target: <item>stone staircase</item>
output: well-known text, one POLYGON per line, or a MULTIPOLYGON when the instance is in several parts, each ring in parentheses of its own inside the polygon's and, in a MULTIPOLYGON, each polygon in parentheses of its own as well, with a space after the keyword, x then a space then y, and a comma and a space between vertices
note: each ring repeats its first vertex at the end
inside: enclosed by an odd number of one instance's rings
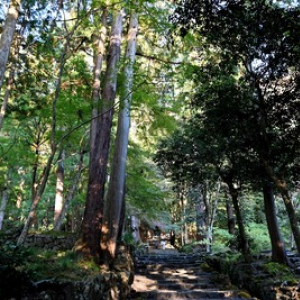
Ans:
POLYGON ((205 272, 199 267, 203 263, 201 255, 190 255, 174 253, 168 253, 161 251, 163 253, 157 253, 145 255, 140 255, 136 257, 136 274, 132 288, 131 299, 168 300, 174 300, 193 299, 202 300, 225 299, 229 300, 248 299, 241 291, 224 290, 220 288, 221 284, 219 285, 213 282, 212 277, 217 276, 217 273, 205 272))

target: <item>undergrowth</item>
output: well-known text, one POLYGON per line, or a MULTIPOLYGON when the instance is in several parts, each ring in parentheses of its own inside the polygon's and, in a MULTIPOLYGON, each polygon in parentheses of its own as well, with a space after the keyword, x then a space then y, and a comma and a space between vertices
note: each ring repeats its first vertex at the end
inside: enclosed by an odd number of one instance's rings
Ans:
POLYGON ((92 261, 77 255, 72 250, 64 251, 47 250, 33 247, 29 248, 21 247, 17 247, 10 245, 5 245, 0 248, 0 267, 3 269, 9 266, 13 268, 18 272, 26 274, 33 281, 37 281, 47 279, 57 279, 80 280, 83 278, 88 278, 100 273, 100 268, 92 261))

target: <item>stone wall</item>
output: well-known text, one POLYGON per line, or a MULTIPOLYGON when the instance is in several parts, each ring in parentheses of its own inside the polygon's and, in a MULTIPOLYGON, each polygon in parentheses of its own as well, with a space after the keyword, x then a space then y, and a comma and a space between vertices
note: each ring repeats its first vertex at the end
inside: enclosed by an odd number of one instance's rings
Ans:
POLYGON ((44 235, 40 234, 38 235, 28 235, 25 241, 24 246, 27 247, 37 247, 46 249, 59 250, 63 250, 72 249, 74 245, 76 240, 76 236, 58 236, 44 235))
MULTIPOLYGON (((102 273, 89 279, 85 278, 79 281, 48 279, 42 280, 38 282, 32 282, 25 272, 23 273, 10 266, 2 266, 0 261, 0 277, 3 275, 7 280, 6 288, 8 295, 3 299, 16 300, 14 299, 27 300, 31 299, 40 300, 57 300, 61 299, 68 300, 102 300, 119 299, 121 300, 128 299, 134 276, 134 264, 131 255, 126 247, 122 246, 119 250, 115 267, 115 271, 102 273), (9 279, 14 279, 12 284, 23 282, 17 289, 10 289, 10 284, 9 279)), ((73 248, 76 240, 76 236, 55 236, 39 234, 39 235, 28 235, 23 246, 28 247, 38 247, 47 250, 65 250, 73 248)), ((3 244, 15 243, 18 236, 6 235, 1 234, 0 241, 3 244)))
POLYGON ((262 300, 283 300, 300 299, 300 289, 297 282, 290 282, 286 281, 284 282, 276 280, 273 276, 262 271, 261 264, 259 263, 241 263, 239 264, 235 264, 231 266, 229 274, 232 283, 238 285, 239 287, 247 289, 251 294, 257 297, 262 300))
MULTIPOLYGON (((239 288, 247 290, 251 295, 263 300, 285 300, 300 299, 300 285, 299 287, 300 278, 294 270, 295 280, 291 281, 281 281, 276 278, 276 274, 271 274, 265 271, 263 264, 269 261, 266 257, 260 257, 260 260, 255 260, 249 263, 244 262, 234 263, 229 265, 227 261, 223 256, 213 256, 207 257, 206 262, 211 268, 219 272, 228 276, 228 281, 239 288)), ((298 267, 296 263, 294 267, 298 267)))

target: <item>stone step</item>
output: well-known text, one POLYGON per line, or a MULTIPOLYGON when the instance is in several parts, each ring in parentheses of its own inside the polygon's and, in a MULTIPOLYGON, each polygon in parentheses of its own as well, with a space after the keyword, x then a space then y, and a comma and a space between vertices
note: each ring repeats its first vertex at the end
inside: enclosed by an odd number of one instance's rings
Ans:
POLYGON ((160 264, 156 265, 150 265, 140 266, 136 266, 135 270, 140 273, 145 272, 156 271, 167 272, 182 273, 184 269, 186 273, 201 272, 201 266, 186 267, 186 268, 183 266, 165 266, 160 264))
POLYGON ((172 262, 177 263, 175 262, 182 263, 192 263, 196 261, 201 261, 203 260, 202 256, 197 255, 195 256, 190 256, 184 255, 186 256, 172 255, 162 255, 158 256, 150 255, 140 255, 136 257, 138 261, 149 262, 153 261, 154 262, 172 262))
POLYGON ((157 282, 156 287, 160 290, 167 290, 165 289, 172 290, 185 290, 204 289, 211 290, 215 289, 215 285, 211 283, 207 282, 180 282, 160 281, 162 282, 157 282))
POLYGON ((159 255, 145 255, 137 257, 136 262, 136 269, 135 284, 133 284, 133 289, 138 296, 137 299, 158 300, 183 300, 187 299, 200 300, 215 300, 220 299, 233 300, 244 299, 238 296, 238 291, 224 290, 220 289, 211 279, 212 275, 217 272, 205 272, 200 268, 203 261, 201 255, 159 255))
POLYGON ((156 281, 162 284, 172 284, 177 283, 190 284, 202 284, 208 286, 212 283, 209 277, 203 278, 205 277, 201 278, 193 277, 187 278, 175 276, 171 276, 167 278, 164 275, 150 274, 146 276, 144 274, 144 276, 151 280, 156 281))
POLYGON ((163 300, 170 300, 177 299, 175 300, 196 299, 222 299, 226 298, 227 299, 230 297, 234 297, 234 293, 231 291, 227 291, 209 290, 205 291, 201 290, 185 291, 165 291, 159 290, 161 291, 151 291, 144 294, 146 294, 146 298, 144 299, 163 300))

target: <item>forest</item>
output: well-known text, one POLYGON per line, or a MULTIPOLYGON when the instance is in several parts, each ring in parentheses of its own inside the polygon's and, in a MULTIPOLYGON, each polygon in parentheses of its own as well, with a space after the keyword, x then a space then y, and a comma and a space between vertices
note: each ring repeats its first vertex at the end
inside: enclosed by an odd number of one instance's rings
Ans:
POLYGON ((259 0, 170 0, 160 1, 70 0, 62 1, 26 0, 2 0, 0 4, 0 221, 1 252, 6 253, 21 249, 29 235, 41 234, 76 237, 74 251, 107 270, 114 267, 118 245, 123 244, 139 247, 147 242, 146 235, 157 226, 166 233, 175 232, 177 248, 187 252, 198 246, 205 253, 237 251, 247 260, 254 252, 271 251, 272 262, 289 265, 288 251, 300 252, 300 180, 300 5, 299 1, 259 0), (14 237, 11 242, 6 241, 10 235, 14 237))

